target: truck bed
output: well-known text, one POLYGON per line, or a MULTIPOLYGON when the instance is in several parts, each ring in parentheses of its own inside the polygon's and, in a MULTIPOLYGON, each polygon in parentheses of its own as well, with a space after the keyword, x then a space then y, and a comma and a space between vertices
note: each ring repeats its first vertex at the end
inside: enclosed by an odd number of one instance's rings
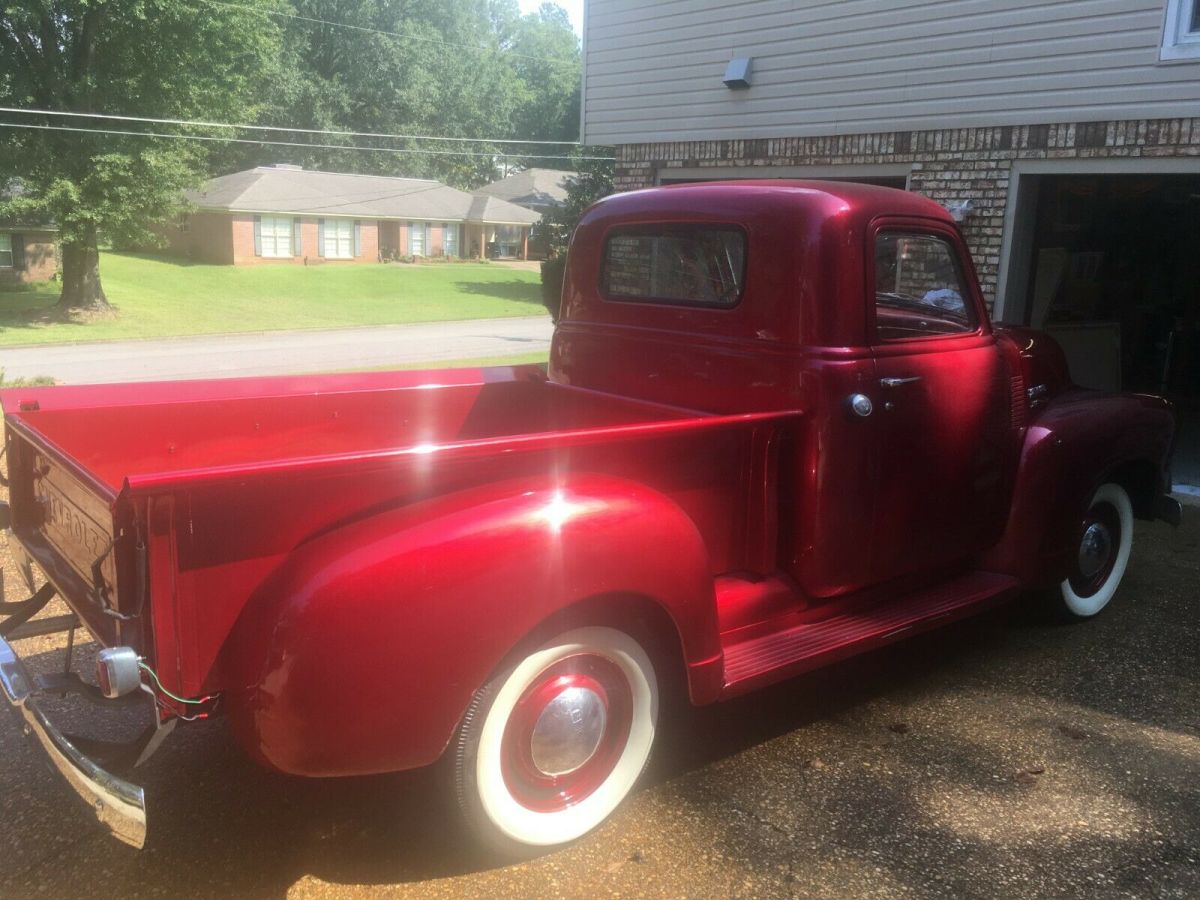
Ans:
POLYGON ((364 375, 156 384, 120 397, 108 386, 22 391, 6 397, 8 420, 112 498, 128 486, 135 489, 170 480, 274 468, 388 454, 418 454, 504 439, 684 420, 701 414, 551 383, 537 366, 475 370, 475 379, 464 378, 462 372, 374 373, 364 375), (109 403, 92 402, 103 395, 109 403))
POLYGON ((147 585, 158 656, 178 660, 178 670, 166 674, 170 688, 190 694, 217 689, 220 650, 248 598, 289 554, 314 536, 373 514, 471 490, 501 497, 569 481, 574 475, 622 478, 666 496, 691 518, 707 547, 712 574, 744 568, 754 547, 774 547, 774 541, 756 533, 774 522, 761 508, 768 435, 796 411, 712 415, 551 383, 538 366, 443 371, 21 389, 0 393, 11 438, 9 463, 23 469, 29 496, 16 498, 13 509, 17 535, 92 632, 104 642, 144 646, 140 625, 103 614, 95 598, 98 581, 124 614, 142 608, 141 582, 147 585), (148 568, 142 577, 134 556, 143 538, 148 568))

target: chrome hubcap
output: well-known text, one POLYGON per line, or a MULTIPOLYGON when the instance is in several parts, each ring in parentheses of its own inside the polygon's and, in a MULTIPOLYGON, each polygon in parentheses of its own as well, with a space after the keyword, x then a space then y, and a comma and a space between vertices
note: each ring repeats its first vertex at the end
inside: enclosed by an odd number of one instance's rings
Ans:
POLYGON ((582 767, 595 753, 603 738, 607 717, 604 702, 596 692, 584 687, 568 687, 555 696, 541 712, 532 732, 530 748, 533 765, 543 774, 549 776, 565 775, 582 767))
POLYGON ((1092 578, 1106 566, 1112 553, 1112 537, 1107 527, 1099 522, 1093 522, 1085 531, 1080 545, 1078 559, 1079 572, 1085 578, 1092 578))

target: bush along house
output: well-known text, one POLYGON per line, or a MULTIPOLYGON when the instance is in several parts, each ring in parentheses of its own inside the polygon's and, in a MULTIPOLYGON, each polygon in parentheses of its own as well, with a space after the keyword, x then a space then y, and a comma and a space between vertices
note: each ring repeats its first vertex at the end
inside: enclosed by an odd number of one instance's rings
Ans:
POLYGON ((57 229, 52 226, 0 222, 0 288, 54 279, 57 269, 57 255, 56 251, 57 229))
POLYGON ((204 262, 240 265, 262 263, 371 262, 411 257, 526 257, 530 227, 540 219, 540 214, 493 197, 474 195, 431 180, 322 172, 283 164, 260 167, 211 179, 202 190, 187 193, 193 209, 166 231, 170 252, 204 262))
POLYGON ((906 189, 933 198, 953 212, 973 252, 990 313, 998 321, 1046 329, 1064 346, 1075 380, 1092 388, 1163 391, 1179 408, 1181 431, 1175 461, 1176 482, 1200 491, 1200 254, 1200 0, 1078 3, 1011 1, 928 3, 903 0, 860 16, 844 5, 702 0, 670 7, 617 0, 589 0, 584 26, 583 143, 615 146, 617 190, 691 181, 746 178, 807 178, 861 181, 906 189))

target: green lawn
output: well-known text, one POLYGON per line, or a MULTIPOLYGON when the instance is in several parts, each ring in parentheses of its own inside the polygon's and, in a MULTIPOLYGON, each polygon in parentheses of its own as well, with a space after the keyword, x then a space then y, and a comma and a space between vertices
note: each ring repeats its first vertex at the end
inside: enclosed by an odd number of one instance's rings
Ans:
POLYGON ((0 292, 0 346, 73 341, 111 340, 214 333, 336 327, 546 314, 540 300, 539 273, 480 263, 409 265, 270 265, 239 267, 193 264, 151 257, 107 252, 101 255, 101 279, 117 315, 85 322, 63 320, 52 310, 59 290, 56 284, 39 285, 34 291, 0 292))

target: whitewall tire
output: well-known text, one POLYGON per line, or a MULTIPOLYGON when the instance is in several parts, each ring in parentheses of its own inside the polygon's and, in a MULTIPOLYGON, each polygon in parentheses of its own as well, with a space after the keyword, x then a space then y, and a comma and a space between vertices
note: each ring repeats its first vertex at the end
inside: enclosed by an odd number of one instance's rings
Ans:
POLYGON ((477 693, 460 729, 455 760, 459 801, 470 827, 492 848, 511 856, 528 855, 574 841, 602 823, 630 793, 648 761, 657 726, 659 693, 654 667, 644 648, 628 634, 610 627, 591 626, 571 630, 555 637, 494 678, 477 693))
POLYGON ((1061 612, 1067 619, 1084 619, 1093 617, 1107 607, 1115 594, 1125 573, 1131 555, 1134 519, 1131 501, 1124 488, 1114 483, 1106 483, 1099 487, 1093 496, 1078 532, 1071 563, 1071 574, 1061 582, 1058 591, 1061 612))

